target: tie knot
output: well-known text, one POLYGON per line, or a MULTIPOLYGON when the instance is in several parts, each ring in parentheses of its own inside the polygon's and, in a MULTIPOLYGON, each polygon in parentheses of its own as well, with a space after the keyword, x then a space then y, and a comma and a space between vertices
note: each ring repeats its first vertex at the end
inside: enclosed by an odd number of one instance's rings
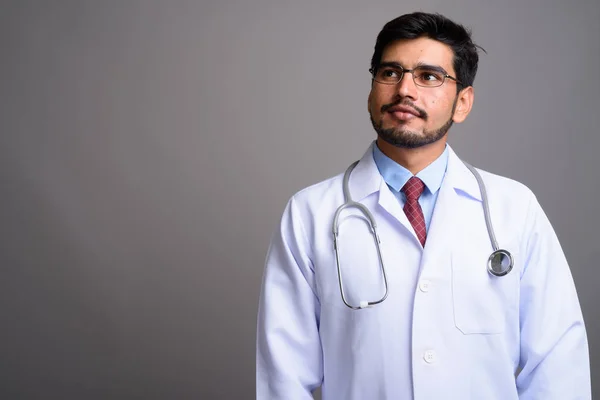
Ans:
POLYGON ((408 181, 402 188, 401 190, 406 196, 408 200, 417 200, 423 192, 425 186, 422 180, 415 176, 412 176, 408 181))

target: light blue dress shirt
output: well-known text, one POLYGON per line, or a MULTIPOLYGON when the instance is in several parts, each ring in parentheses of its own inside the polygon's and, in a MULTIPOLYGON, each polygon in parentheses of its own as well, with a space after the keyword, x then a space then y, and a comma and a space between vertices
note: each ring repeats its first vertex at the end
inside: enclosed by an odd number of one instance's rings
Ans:
MULTIPOLYGON (((427 231, 429 228, 437 198, 446 172, 448 161, 448 149, 446 145, 444 152, 432 163, 415 175, 423 181, 426 187, 419 199, 419 203, 422 209, 424 215, 427 231)), ((401 190, 408 180, 413 176, 411 172, 385 155, 376 144, 373 147, 373 157, 376 165, 380 173, 390 189, 403 207, 406 201, 406 197, 401 190)))

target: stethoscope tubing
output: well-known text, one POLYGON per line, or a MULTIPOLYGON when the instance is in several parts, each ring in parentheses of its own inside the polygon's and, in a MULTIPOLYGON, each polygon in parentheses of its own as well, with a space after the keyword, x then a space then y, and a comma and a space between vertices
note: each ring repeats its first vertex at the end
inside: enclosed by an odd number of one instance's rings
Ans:
MULTIPOLYGON (((388 284, 386 271, 380 246, 381 242, 377 230, 377 225, 374 217, 365 205, 352 200, 349 189, 349 180, 351 173, 360 161, 356 161, 349 166, 345 172, 343 179, 343 187, 344 203, 336 211, 333 220, 332 227, 339 285, 342 299, 345 305, 354 310, 362 309, 382 303, 388 297, 388 284), (345 295, 341 268, 340 263, 338 238, 339 234, 339 218, 342 211, 349 208, 358 208, 367 219, 376 247, 385 288, 384 294, 379 300, 371 301, 367 301, 361 300, 358 306, 350 304, 347 300, 345 295)), ((514 264, 514 260, 510 252, 499 248, 495 233, 493 228, 489 206, 489 202, 485 185, 481 176, 477 170, 469 164, 463 161, 464 164, 474 176, 478 184, 482 199, 485 223, 493 250, 488 260, 487 268, 489 273, 498 277, 507 275, 512 269, 514 264)))

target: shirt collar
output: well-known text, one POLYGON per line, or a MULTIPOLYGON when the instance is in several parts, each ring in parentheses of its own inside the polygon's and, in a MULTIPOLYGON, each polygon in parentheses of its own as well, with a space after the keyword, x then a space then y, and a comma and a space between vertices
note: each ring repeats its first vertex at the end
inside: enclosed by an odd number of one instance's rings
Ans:
MULTIPOLYGON (((379 171, 374 159, 374 148, 377 144, 373 140, 349 178, 348 188, 352 199, 355 201, 360 202, 368 196, 384 189, 389 190, 389 187, 379 171)), ((481 193, 476 179, 461 160, 458 157, 449 144, 446 144, 446 151, 448 151, 447 170, 442 182, 454 188, 457 192, 461 192, 471 197, 480 201, 482 200, 481 193)))
MULTIPOLYGON (((409 179, 413 176, 411 172, 385 155, 378 147, 375 142, 373 146, 373 158, 381 175, 388 186, 397 192, 404 186, 409 179)), ((437 159, 416 175, 419 178, 423 181, 427 189, 431 194, 435 194, 441 186, 447 169, 449 152, 447 145, 442 153, 437 159)))

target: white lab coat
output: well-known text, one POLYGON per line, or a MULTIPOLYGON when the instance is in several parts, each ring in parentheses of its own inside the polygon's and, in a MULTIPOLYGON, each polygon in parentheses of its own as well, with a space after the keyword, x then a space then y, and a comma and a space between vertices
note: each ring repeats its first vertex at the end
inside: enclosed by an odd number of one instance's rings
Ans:
MULTIPOLYGON (((475 178, 451 149, 446 172, 423 250, 401 207, 379 173, 369 148, 351 175, 349 187, 352 198, 366 205, 376 219, 389 286, 388 299, 376 307, 355 311, 346 307, 341 300, 332 235, 332 219, 337 208, 343 203, 342 174, 300 191, 289 200, 268 252, 259 306, 257 340, 257 399, 311 399, 310 391, 322 384, 322 400, 449 399, 504 400, 517 399, 591 399, 588 347, 584 324, 571 273, 553 229, 531 191, 518 182, 480 170, 487 189, 492 220, 499 245, 514 255, 515 269, 503 278, 490 275, 485 267, 492 248, 484 220, 481 195, 475 178)), ((340 231, 340 254, 346 297, 353 303, 380 299, 384 291, 375 245, 363 218, 355 210, 343 214, 340 231)))

